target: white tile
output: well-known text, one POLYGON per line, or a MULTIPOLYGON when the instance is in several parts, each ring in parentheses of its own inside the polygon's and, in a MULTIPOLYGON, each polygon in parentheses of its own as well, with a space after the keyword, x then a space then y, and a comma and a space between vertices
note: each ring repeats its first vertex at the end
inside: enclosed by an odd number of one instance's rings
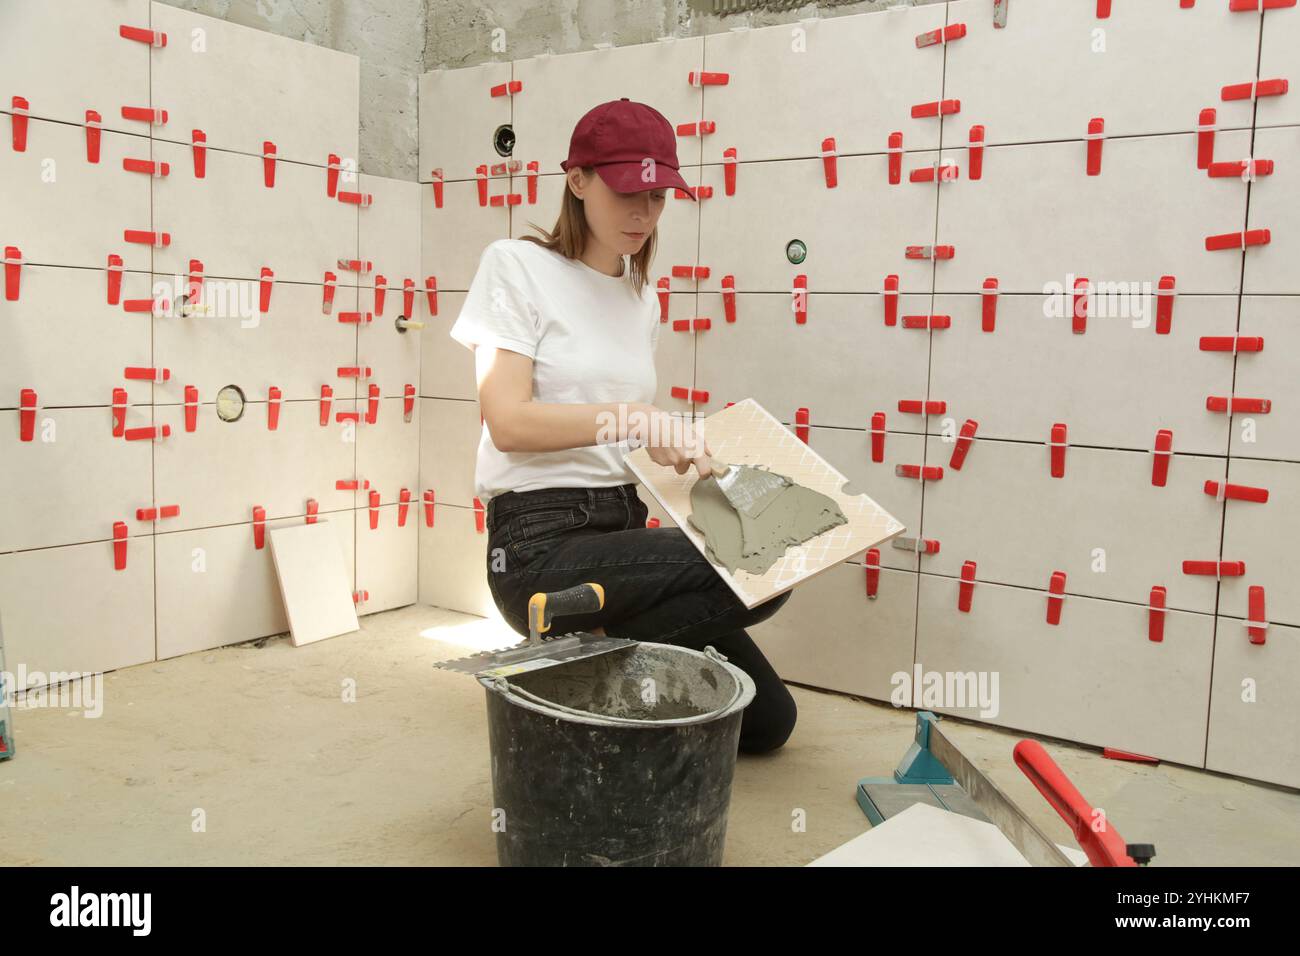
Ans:
POLYGON ((823 138, 833 137, 839 153, 885 152, 891 132, 902 132, 904 149, 934 149, 939 145, 939 118, 911 118, 912 106, 941 99, 943 83, 944 47, 916 48, 915 37, 944 26, 945 8, 940 4, 794 22, 741 31, 711 33, 705 39, 705 71, 729 74, 727 84, 703 86, 703 119, 717 123, 716 132, 705 137, 705 163, 722 162, 724 150, 734 147, 742 161, 821 156, 823 138), (773 108, 797 97, 798 108, 773 108))
POLYGON ((88 163, 84 128, 34 119, 29 121, 26 152, 14 152, 6 142, 0 149, 0 181, 6 183, 4 245, 18 247, 26 262, 105 269, 110 254, 121 256, 124 269, 148 272, 151 260, 151 246, 124 240, 126 230, 150 232, 150 182, 147 176, 123 170, 124 158, 149 159, 149 140, 104 129, 101 134, 99 163, 88 163))
MULTIPOLYGON (((1206 251, 1206 237, 1241 232, 1245 219, 1246 185, 1237 178, 1212 178, 1197 168, 1196 134, 1121 138, 1104 142, 1101 175, 1087 176, 1087 144, 1081 141, 985 148, 981 180, 969 180, 966 149, 944 151, 944 160, 959 163, 962 177, 940 185, 938 243, 954 247, 954 257, 936 264, 936 290, 944 292, 980 292, 986 277, 997 277, 1002 292, 1041 293, 1070 276, 1085 276, 1094 282, 1157 283, 1162 275, 1174 275, 1181 293, 1236 293, 1241 287, 1241 251, 1206 251)), ((1249 133, 1233 132, 1218 135, 1217 154, 1241 158, 1249 149, 1249 133)))
POLYGON ((1237 300, 1235 296, 1175 296, 1168 334, 1157 334, 1155 296, 1146 297, 1141 289, 1110 295, 1098 284, 1089 299, 1085 332, 1072 332, 1073 282, 1062 281, 1063 295, 1003 295, 998 298, 993 331, 982 331, 983 296, 937 295, 933 312, 951 317, 951 327, 932 332, 930 398, 947 403, 945 414, 931 424, 939 428, 950 418, 954 433, 967 418, 978 422, 978 437, 1044 441, 1054 422, 1066 422, 1071 440, 1081 444, 1151 450, 1158 429, 1170 429, 1177 453, 1227 454, 1227 415, 1207 411, 1206 397, 1232 391, 1232 353, 1201 350, 1202 337, 1231 337, 1236 334, 1237 300))
MULTIPOLYGON (((1257 127, 1300 123, 1300 105, 1294 85, 1296 80, 1295 53, 1300 44, 1300 11, 1293 7, 1264 11, 1259 56, 1259 76, 1260 81, 1281 78, 1289 79, 1291 86, 1287 94, 1278 96, 1265 96, 1258 99, 1255 120, 1257 127)), ((1246 82, 1254 77, 1243 76, 1236 82, 1246 82)))
POLYGON ((924 329, 903 329, 902 315, 929 313, 929 296, 900 296, 898 326, 885 326, 882 296, 809 293, 805 324, 797 324, 790 294, 736 294, 734 323, 727 323, 722 294, 706 293, 700 296, 702 313, 711 319, 711 328, 696 335, 696 389, 708 392, 708 400, 698 407, 705 415, 724 408, 727 403, 752 398, 783 422, 793 422, 797 408, 807 408, 813 424, 851 428, 866 428, 874 412, 885 411, 890 429, 922 432, 925 418, 898 412, 899 400, 925 399, 930 334, 924 329))
POLYGON ((267 519, 305 515, 308 499, 315 499, 321 512, 353 508, 353 491, 337 489, 336 482, 355 478, 356 428, 349 422, 338 422, 338 413, 350 411, 353 403, 337 401, 331 404, 329 424, 320 426, 318 401, 282 401, 276 431, 268 429, 269 408, 264 396, 249 396, 241 417, 232 422, 221 421, 213 404, 199 405, 195 431, 186 433, 183 407, 174 405, 156 408, 157 420, 171 425, 172 435, 155 449, 155 492, 161 504, 180 504, 180 515, 165 522, 167 531, 251 521, 254 506, 264 507, 267 519))
POLYGON ((486 617, 498 614, 487 581, 487 535, 484 514, 475 515, 475 509, 440 503, 435 505, 433 528, 428 527, 422 504, 419 517, 419 600, 423 603, 486 617))
MULTIPOLYGON (((899 275, 902 292, 929 292, 932 284, 931 260, 906 258, 907 247, 934 244, 936 185, 909 182, 906 173, 898 185, 889 185, 887 156, 879 155, 839 157, 835 188, 827 188, 822 160, 812 159, 740 164, 736 170, 734 195, 726 196, 723 166, 706 166, 702 183, 713 190, 700 209, 699 265, 709 269, 709 277, 699 280, 699 289, 721 292, 723 276, 733 275, 737 291, 791 292, 796 275, 806 274, 808 293, 880 291, 888 275, 899 275), (786 251, 796 239, 803 244, 807 255, 796 265, 786 251)), ((907 168, 931 165, 939 158, 931 152, 909 155, 907 168)), ((691 280, 673 279, 674 291, 686 290, 691 280)))
MULTIPOLYGON (((1266 244, 1253 246, 1246 251, 1245 288, 1246 293, 1300 294, 1300 280, 1296 273, 1295 264, 1300 251, 1300 125, 1256 130, 1254 142, 1254 155, 1257 161, 1270 160, 1275 164, 1271 175, 1258 175, 1251 185, 1248 229, 1268 229, 1270 241, 1266 244)), ((1245 160, 1244 151, 1238 155, 1229 155, 1224 159, 1245 160)))
MULTIPOLYGON (((1300 300, 1294 297, 1248 296, 1241 299, 1240 333, 1242 337, 1263 339, 1263 350, 1238 353, 1236 360, 1236 373, 1231 392, 1241 398, 1263 398, 1270 402, 1268 413, 1237 413, 1232 416, 1231 454, 1235 457, 1283 459, 1300 462, 1300 380, 1295 373, 1294 358, 1300 351, 1300 300)), ((1226 389, 1213 394, 1227 396, 1230 391, 1226 389)))
POLYGON ((421 490, 433 489, 438 503, 467 507, 473 504, 477 451, 483 430, 478 403, 443 399, 422 399, 419 483, 421 490))
POLYGON ((423 509, 417 496, 406 511, 404 524, 399 525, 399 506, 387 505, 375 509, 375 527, 371 528, 371 508, 362 508, 355 511, 357 559, 356 589, 368 593, 363 603, 358 606, 358 613, 364 615, 416 603, 418 587, 418 527, 423 518, 423 509))
POLYGON ((1243 618, 1247 617, 1250 586, 1262 586, 1265 591, 1265 609, 1268 620, 1300 626, 1300 593, 1296 586, 1296 563, 1293 547, 1300 534, 1300 463, 1232 458, 1229 463, 1227 480, 1230 485, 1266 490, 1269 498, 1264 502, 1234 498, 1227 500, 1223 532, 1223 562, 1245 562, 1245 575, 1223 578, 1218 612, 1243 618))
POLYGON ((1183 574, 1183 560, 1217 560, 1223 506, 1202 490, 1207 480, 1223 481, 1225 458, 1175 455, 1164 487, 1153 486, 1151 454, 1072 446, 1066 448, 1064 477, 1052 478, 1047 445, 975 439, 959 472, 948 467, 954 446, 934 437, 928 441, 927 462, 943 467, 942 478, 926 483, 922 534, 940 542, 940 553, 921 556, 921 570, 958 577, 965 560, 975 560, 979 580, 1044 589, 1055 571, 1066 572, 1066 592, 1145 604, 1154 585, 1166 586, 1168 607, 1214 613, 1216 593, 1214 576, 1183 574))
MULTIPOLYGON (((152 523, 136 520, 137 509, 151 506, 151 442, 114 437, 112 407, 37 408, 32 442, 20 441, 20 412, 3 411, 4 454, 0 454, 0 482, 7 491, 0 501, 0 551, 54 546, 112 539, 114 522, 125 522, 131 535, 147 535, 153 531, 152 523)), ((149 406, 130 406, 126 412, 126 429, 147 427, 152 419, 149 406)))
POLYGON ((1097 19, 1095 3, 1066 0, 1034 0, 1009 7, 1006 28, 995 29, 989 3, 978 0, 957 0, 948 5, 948 23, 965 23, 967 35, 948 45, 943 96, 961 101, 961 112, 945 117, 944 142, 965 141, 971 125, 984 124, 988 143, 1018 143, 1083 138, 1092 117, 1104 117, 1108 136, 1195 131, 1201 108, 1217 107, 1219 125, 1225 129, 1248 129, 1252 120, 1248 101, 1221 101, 1222 86, 1253 80, 1259 37, 1258 15, 1230 13, 1227 3, 1198 3, 1183 9, 1178 3, 1114 3, 1109 18, 1097 19))
MULTIPOLYGON (((700 316, 698 309, 699 297, 694 293, 670 293, 667 321, 660 320, 657 345, 655 349, 656 392, 653 404, 666 411, 690 413, 696 408, 691 394, 695 388, 695 375, 696 359, 702 336, 708 336, 709 332, 694 329, 693 324, 681 329, 673 328, 676 322, 690 323, 700 316), (673 394, 674 389, 685 389, 684 393, 673 394)), ((645 290, 646 296, 659 295, 653 285, 645 290)))
POLYGON ((450 329, 457 319, 465 298, 465 292, 440 292, 438 296, 438 316, 424 316, 425 328, 420 331, 421 345, 421 376, 420 395, 426 397, 478 400, 474 352, 450 337, 450 329))
MULTIPOLYGON (((747 607, 752 607, 832 566, 840 564, 902 533, 904 525, 866 494, 851 489, 851 483, 798 436, 750 399, 695 422, 698 430, 705 436, 711 456, 731 464, 762 464, 804 486, 835 500, 847 521, 788 551, 760 575, 738 569, 733 573, 715 564, 715 570, 747 607)), ((652 462, 648 448, 639 448, 626 456, 627 465, 670 513, 702 554, 705 550, 704 537, 686 521, 691 513, 690 492, 698 477, 692 469, 679 475, 652 462)))
MULTIPOLYGON (((360 323, 357 329, 358 364, 372 369, 372 375, 361 386, 361 396, 369 395, 369 384, 380 386, 380 394, 386 397, 404 397, 408 385, 418 392, 420 383, 421 347, 422 330, 398 324, 406 308, 401 279, 394 281, 390 278, 390 284, 384 296, 384 309, 382 315, 374 312, 376 291, 370 288, 359 289, 359 310, 363 317, 369 313, 372 321, 360 323)), ((427 299, 424 287, 421 281, 412 300, 412 314, 404 317, 416 322, 430 323, 427 299)))
POLYGON ((335 529, 328 520, 324 522, 293 524, 267 530, 265 540, 269 540, 278 584, 294 647, 356 631, 358 626, 353 590, 353 578, 345 566, 345 557, 335 529))
MULTIPOLYGON (((421 298, 424 294, 424 281, 420 273, 420 204, 430 189, 417 183, 363 174, 359 174, 359 185, 354 189, 371 198, 371 204, 360 208, 358 213, 360 258, 374 262, 374 272, 360 277, 362 286, 374 287, 376 275, 383 275, 387 280, 384 315, 391 321, 401 310, 404 279, 412 279, 421 298)), ((374 306, 368 295, 363 301, 368 310, 374 306)))
POLYGON ((353 380, 338 379, 337 368, 356 365, 356 324, 338 321, 341 314, 357 311, 357 288, 338 286, 330 315, 323 312, 324 289, 320 285, 273 282, 269 310, 263 313, 259 306, 259 282, 244 279, 230 280, 205 277, 195 312, 188 314, 177 304, 176 292, 185 295, 190 287, 187 273, 180 276, 154 276, 173 307, 153 319, 156 364, 171 369, 171 378, 154 389, 158 404, 184 403, 187 385, 197 388, 200 402, 211 403, 223 387, 236 384, 249 400, 265 400, 272 386, 280 389, 283 400, 318 400, 322 385, 330 385, 336 398, 353 397, 353 380))
MULTIPOLYGON (((404 399, 382 399, 378 402, 374 423, 363 422, 356 430, 357 470, 359 476, 369 482, 369 489, 378 491, 384 504, 398 502, 401 489, 409 489, 413 500, 418 500, 421 493, 419 469, 422 408, 417 397, 412 404, 410 420, 406 420, 404 399)), ((369 497, 366 491, 358 492, 358 506, 368 503, 369 497)), ((362 399, 358 405, 364 415, 368 413, 370 402, 362 399)))
POLYGON ((34 388, 42 405, 101 405, 111 403, 114 388, 125 388, 130 403, 149 403, 150 383, 122 377, 126 367, 148 367, 151 363, 149 313, 125 313, 121 301, 150 299, 150 277, 142 273, 123 273, 119 305, 108 304, 106 271, 26 265, 21 271, 20 298, 15 302, 0 300, 0 327, 4 328, 5 347, 0 353, 0 406, 17 407, 21 388, 34 388))
MULTIPOLYGON (((997 825, 924 803, 915 803, 812 862, 807 866, 856 867, 1027 867, 1032 865, 997 825)), ((1056 844, 1072 865, 1084 865, 1088 857, 1082 850, 1056 844)))
MULTIPOLYGON (((872 460, 872 437, 867 429, 816 427, 809 428, 809 445, 849 480, 851 493, 864 492, 905 525, 904 536, 916 538, 921 530, 923 481, 897 474, 897 465, 925 465, 925 442, 923 436, 890 431, 884 436, 882 462, 872 460)), ((882 566, 914 571, 918 569, 918 556, 913 552, 894 547, 891 541, 877 547, 882 566)), ((855 563, 864 564, 866 556, 865 552, 852 559, 855 563)))
POLYGON ((154 547, 152 538, 131 538, 127 544, 125 569, 115 570, 114 545, 110 541, 0 555, 0 604, 4 610, 5 666, 12 674, 22 665, 29 671, 100 672, 154 660, 154 547))
MULTIPOLYGON (((6 0, 0 8, 0 105, 7 111, 15 94, 27 98, 31 116, 82 125, 89 108, 98 111, 105 129, 148 134, 147 125, 121 117, 121 106, 149 107, 149 46, 120 36, 120 26, 149 28, 150 6, 147 0, 59 0, 55 2, 31 2, 27 0, 6 0)), ((8 136, 7 117, 3 135, 8 136)))
POLYGON ((170 164, 170 174, 156 182, 153 191, 155 228, 170 233, 170 246, 155 251, 155 272, 188 274, 190 259, 200 259, 208 276, 259 279, 263 266, 273 270, 275 280, 322 284, 327 270, 336 273, 340 284, 358 284, 358 273, 340 269, 338 259, 357 259, 357 207, 327 197, 326 174, 322 168, 277 161, 273 188, 265 187, 263 160, 253 156, 208 149, 204 179, 195 178, 190 147, 155 141, 154 157, 170 164))
POLYGON ((514 141, 511 133, 512 97, 508 95, 491 96, 492 88, 509 84, 512 74, 512 63, 485 62, 472 67, 450 70, 434 70, 419 77, 419 182, 430 182, 434 168, 441 169, 444 180, 472 179, 478 165, 504 163, 509 159, 509 153, 502 153, 498 146, 508 147, 514 141))
MULTIPOLYGON (((302 517, 285 521, 268 521, 262 548, 257 548, 253 523, 247 523, 157 535, 157 655, 160 660, 196 651, 287 632, 288 624, 274 566, 269 532, 276 527, 303 523, 302 517)), ((337 532, 350 581, 353 577, 354 559, 352 511, 320 514, 318 521, 329 523, 337 532)))
POLYGON ((863 566, 845 564, 829 569, 796 588, 788 603, 769 619, 749 629, 753 638, 783 680, 886 701, 892 690, 891 679, 896 672, 911 673, 916 620, 917 573, 881 569, 875 599, 867 596, 865 572, 863 566))
MULTIPOLYGON (((435 276, 439 290, 467 291, 485 247, 497 239, 510 237, 510 215, 508 205, 480 205, 478 186, 474 181, 446 182, 443 192, 443 206, 438 208, 431 188, 421 190, 422 267, 421 277, 435 276)), ((509 179, 489 181, 489 197, 508 194, 509 179)))
POLYGON ((155 137, 189 144, 192 129, 203 129, 210 146, 262 156, 264 141, 275 142, 279 157, 324 166, 332 152, 355 163, 358 156, 359 114, 359 57, 155 2, 152 6, 153 28, 170 34, 167 47, 153 49, 151 78, 154 106, 169 111, 168 124, 155 129, 155 137))
POLYGON ((1217 620, 1206 764, 1208 769, 1292 787, 1300 787, 1300 748, 1295 730, 1300 721, 1300 699, 1294 691, 1300 670, 1300 629, 1274 624, 1267 629, 1264 644, 1251 644, 1244 620, 1220 616, 1217 620))
POLYGON ((979 706, 954 706, 926 707, 937 711, 1028 732, 1112 748, 1194 766, 1203 766, 1214 629, 1213 616, 1174 611, 1167 614, 1162 642, 1149 640, 1148 610, 1145 606, 1066 595, 1058 625, 1047 624, 1047 592, 985 583, 975 584, 969 613, 958 610, 958 580, 921 573, 916 663, 924 673, 985 676, 990 690, 993 673, 997 675, 997 714, 983 717, 979 706))

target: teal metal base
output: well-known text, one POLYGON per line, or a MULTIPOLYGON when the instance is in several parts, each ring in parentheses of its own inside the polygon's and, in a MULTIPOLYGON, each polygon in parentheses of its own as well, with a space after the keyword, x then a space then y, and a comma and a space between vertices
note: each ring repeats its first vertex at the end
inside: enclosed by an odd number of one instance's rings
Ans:
POLYGON ((929 748, 930 728, 940 719, 931 712, 919 711, 917 715, 916 728, 913 741, 891 778, 866 777, 858 780, 855 797, 860 808, 874 827, 918 802, 987 822, 987 818, 975 805, 929 748))

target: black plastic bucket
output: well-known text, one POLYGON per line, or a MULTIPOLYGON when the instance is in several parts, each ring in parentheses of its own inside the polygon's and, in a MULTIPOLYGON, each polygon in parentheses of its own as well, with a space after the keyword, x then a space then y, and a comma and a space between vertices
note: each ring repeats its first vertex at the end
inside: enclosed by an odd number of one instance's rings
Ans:
POLYGON ((715 866, 721 863, 742 713, 756 692, 752 679, 709 647, 703 652, 677 646, 641 642, 618 651, 503 678, 479 678, 486 689, 499 863, 504 866, 715 866))

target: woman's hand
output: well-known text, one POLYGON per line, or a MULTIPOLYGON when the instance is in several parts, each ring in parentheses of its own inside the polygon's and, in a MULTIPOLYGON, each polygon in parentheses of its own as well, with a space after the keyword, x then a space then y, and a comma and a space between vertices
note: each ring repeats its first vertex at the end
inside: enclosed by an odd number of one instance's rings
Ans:
POLYGON ((640 404, 630 436, 645 446, 651 459, 660 465, 673 467, 678 474, 683 474, 694 465, 701 478, 710 476, 712 472, 711 452, 700 429, 687 417, 671 414, 651 404, 640 404))

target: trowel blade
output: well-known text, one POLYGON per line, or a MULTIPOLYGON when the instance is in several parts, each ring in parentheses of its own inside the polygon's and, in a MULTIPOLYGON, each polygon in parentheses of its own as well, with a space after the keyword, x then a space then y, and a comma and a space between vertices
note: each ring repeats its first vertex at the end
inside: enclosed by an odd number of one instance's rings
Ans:
POLYGON ((480 677, 509 676, 599 655, 634 645, 636 641, 585 632, 578 632, 531 645, 526 641, 518 645, 447 661, 437 662, 434 667, 480 677))
POLYGON ((724 475, 716 479, 721 490, 734 508, 752 518, 757 518, 791 482, 784 476, 759 469, 736 465, 728 465, 724 475))

